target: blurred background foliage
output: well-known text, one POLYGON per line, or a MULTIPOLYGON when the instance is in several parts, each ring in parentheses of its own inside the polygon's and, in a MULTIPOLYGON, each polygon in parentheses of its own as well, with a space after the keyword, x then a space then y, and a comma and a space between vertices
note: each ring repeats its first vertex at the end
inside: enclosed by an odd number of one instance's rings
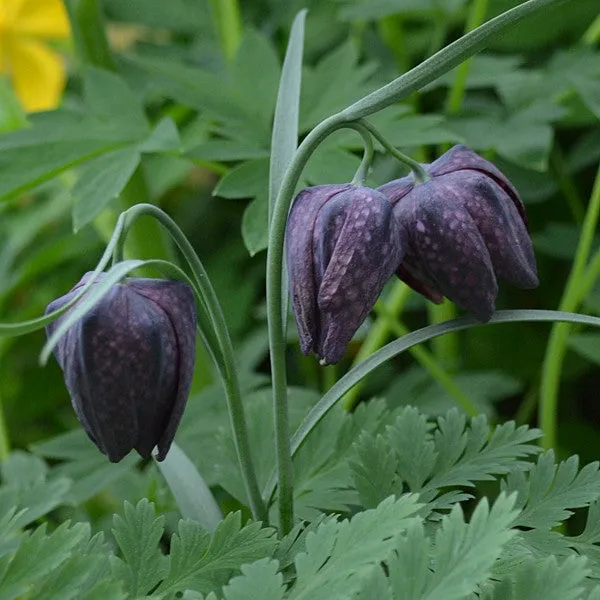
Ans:
MULTIPOLYGON (((269 403, 264 283, 270 132, 282 59, 293 15, 304 6, 308 8, 300 123, 302 135, 324 118, 410 68, 481 21, 519 3, 512 0, 218 0, 104 0, 96 6, 105 19, 109 51, 83 60, 77 45, 61 36, 44 36, 44 42, 66 67, 66 85, 57 111, 38 112, 18 87, 17 62, 4 65, 0 92, 0 322, 33 318, 96 264, 116 214, 135 201, 150 201, 162 207, 183 227, 204 262, 220 298, 237 348, 253 439, 261 447, 259 472, 268 475, 272 464, 270 424, 263 419, 269 403)), ((597 0, 577 0, 519 25, 496 40, 488 50, 411 97, 372 118, 393 145, 427 163, 454 143, 464 143, 495 162, 514 181, 526 204, 538 259, 541 286, 533 292, 502 288, 497 308, 557 308, 565 287, 600 158, 600 19, 597 0)), ((10 448, 30 450, 54 464, 53 474, 71 478, 76 484, 62 495, 73 507, 101 520, 125 500, 149 496, 161 509, 174 506, 153 465, 138 470, 133 456, 118 465, 107 464, 78 427, 56 362, 40 369, 37 358, 45 335, 41 332, 19 338, 0 338, 0 396, 10 448)), ((453 338, 451 347, 433 343, 428 350, 478 410, 499 421, 510 418, 535 425, 540 373, 550 327, 536 323, 473 328, 453 338)), ((242 497, 222 394, 206 354, 199 348, 194 389, 177 439, 224 502, 242 497)), ((559 454, 579 453, 585 461, 600 456, 600 333, 574 332, 560 382, 559 454)), ((404 355, 374 372, 360 389, 360 399, 383 398, 393 407, 410 403, 431 414, 444 413, 456 401, 412 355, 404 355)), ((295 422, 353 361, 367 335, 377 326, 379 346, 396 335, 381 312, 360 329, 343 363, 323 369, 299 352, 294 325, 288 327, 292 417, 295 422)), ((353 133, 338 133, 326 141, 309 163, 302 185, 349 181, 360 161, 360 139, 353 133)), ((129 250, 138 257, 172 256, 174 251, 151 224, 141 224, 129 250)), ((419 296, 406 296, 401 320, 411 330, 438 318, 419 296)), ((375 186, 405 173, 394 159, 378 153, 369 181, 375 186)), ((600 285, 584 299, 581 311, 600 316, 600 285)), ((0 29, 0 43, 7 44, 5 30, 0 29)))

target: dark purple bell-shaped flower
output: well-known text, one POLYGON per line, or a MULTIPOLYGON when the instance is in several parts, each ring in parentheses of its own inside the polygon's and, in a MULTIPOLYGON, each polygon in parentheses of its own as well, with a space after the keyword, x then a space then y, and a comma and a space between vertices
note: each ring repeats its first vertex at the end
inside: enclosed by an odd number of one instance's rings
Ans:
MULTIPOLYGON (((57 344, 54 353, 62 369, 75 413, 91 440, 113 462, 118 462, 134 448, 143 458, 149 458, 154 447, 158 446, 158 461, 165 458, 183 414, 189 392, 194 369, 196 329, 196 308, 192 289, 184 282, 152 279, 131 278, 112 287, 106 296, 67 331, 57 344)), ((87 275, 66 295, 52 302, 47 308, 47 313, 58 309, 71 299, 91 275, 87 275)), ((51 334, 64 316, 47 326, 47 335, 51 334)))
POLYGON ((290 289, 302 353, 307 354, 314 352, 324 363, 333 364, 341 359, 350 340, 374 305, 385 284, 394 273, 404 254, 404 233, 392 213, 392 205, 384 195, 370 188, 344 184, 315 186, 302 190, 295 199, 287 222, 286 241, 287 259, 290 289))
POLYGON ((458 145, 425 168, 431 179, 417 186, 411 176, 390 182, 377 189, 392 201, 394 215, 407 230, 408 244, 405 258, 397 270, 398 276, 416 290, 438 304, 446 296, 481 321, 489 321, 494 311, 498 291, 497 276, 522 289, 535 288, 538 284, 536 264, 528 229, 524 206, 515 188, 499 169, 466 147, 458 145))

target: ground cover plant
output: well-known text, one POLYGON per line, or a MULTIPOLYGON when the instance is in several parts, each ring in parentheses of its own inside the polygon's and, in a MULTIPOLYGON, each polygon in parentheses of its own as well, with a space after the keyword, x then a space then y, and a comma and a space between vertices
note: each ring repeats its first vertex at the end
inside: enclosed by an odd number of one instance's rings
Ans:
POLYGON ((596 231, 600 205, 600 15, 596 0, 309 1, 93 0, 0 0, 3 81, 0 90, 0 445, 0 599, 212 599, 600 599, 600 451, 597 401, 600 251, 596 231))

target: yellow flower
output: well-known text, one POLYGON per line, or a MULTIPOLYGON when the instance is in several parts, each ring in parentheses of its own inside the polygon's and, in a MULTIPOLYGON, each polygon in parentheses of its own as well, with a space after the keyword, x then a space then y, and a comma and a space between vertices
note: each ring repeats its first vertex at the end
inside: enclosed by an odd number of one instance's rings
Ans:
POLYGON ((48 46, 47 40, 56 40, 68 38, 70 34, 69 24, 65 8, 61 0, 0 0, 0 72, 10 78, 17 95, 26 111, 37 111, 55 108, 59 103, 66 77, 64 64, 60 56, 48 46))

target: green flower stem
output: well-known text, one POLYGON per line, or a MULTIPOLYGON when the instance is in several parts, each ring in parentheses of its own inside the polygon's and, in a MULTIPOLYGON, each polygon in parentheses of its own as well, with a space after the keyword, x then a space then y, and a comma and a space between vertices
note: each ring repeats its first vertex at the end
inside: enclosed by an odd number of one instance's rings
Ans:
POLYGON ((582 224, 585 214, 585 208, 576 185, 573 180, 569 175, 566 168, 565 161, 562 151, 557 141, 555 139, 550 156, 550 166, 558 182, 561 191, 568 205, 576 224, 582 224))
POLYGON ((547 10, 569 0, 528 0, 521 4, 491 19, 481 26, 450 44, 406 73, 346 108, 341 114, 347 121, 353 121, 371 115, 417 91, 483 49, 488 43, 492 37, 507 27, 532 14, 542 10, 547 10))
POLYGON ((83 65, 90 65, 110 71, 116 71, 116 64, 113 57, 106 37, 100 4, 99 0, 66 0, 66 6, 73 34, 76 55, 83 65))
POLYGON ((237 0, 210 0, 210 5, 213 21, 215 25, 220 42, 223 54, 228 61, 233 60, 242 37, 243 28, 239 5, 237 0))
MULTIPOLYGON (((558 397, 562 366, 567 349, 567 343, 571 327, 569 323, 556 323, 552 327, 542 366, 539 412, 539 422, 544 434, 542 441, 544 448, 555 448, 557 441, 558 397)), ((579 243, 576 252, 573 265, 567 281, 559 307, 563 311, 575 311, 583 299, 581 291, 590 285, 589 269, 586 268, 591 249, 600 211, 600 166, 599 166, 591 196, 582 227, 579 243)))
POLYGON ((364 119, 361 119, 357 122, 365 127, 374 138, 395 158, 410 168, 412 172, 416 184, 421 184, 429 180, 430 177, 421 164, 398 150, 392 145, 388 141, 374 126, 364 119))
POLYGON ((298 148, 285 173, 275 204, 269 233, 266 295, 269 326, 269 342, 273 391, 279 502, 280 530, 284 535, 291 530, 293 522, 293 467, 290 449, 290 431, 287 401, 287 389, 285 357, 286 340, 284 333, 282 307, 282 268, 285 230, 288 213, 299 178, 311 155, 325 138, 335 130, 372 114, 412 94, 484 48, 490 38, 508 26, 537 11, 555 6, 567 0, 529 0, 498 16, 457 40, 405 74, 353 104, 341 112, 324 120, 309 133, 298 148))
POLYGON ((126 216, 125 234, 134 221, 142 215, 149 215, 155 218, 169 233, 189 265, 193 275, 196 287, 212 322, 221 351, 217 366, 222 377, 226 393, 229 413, 235 446, 242 475, 251 510, 255 519, 268 523, 268 513, 261 497, 251 453, 233 348, 225 320, 218 299, 205 270, 189 241, 182 232, 177 224, 169 216, 156 206, 149 204, 139 204, 127 211, 126 216))
MULTIPOLYGON (((466 89, 466 84, 470 68, 471 60, 465 60, 457 69, 455 77, 447 100, 446 113, 451 115, 458 113, 462 106, 464 100, 466 89)), ((489 0, 474 0, 471 5, 467 18, 465 29, 465 33, 472 31, 481 25, 484 21, 487 14, 489 4, 489 0)))
POLYGON ((374 149, 371 137, 367 128, 358 123, 355 123, 347 125, 358 132, 363 139, 364 145, 364 150, 363 157, 359 166, 359 167, 354 176, 351 183, 356 186, 364 186, 372 163, 374 153, 374 149))
POLYGON ((8 430, 6 424, 4 412, 0 396, 0 463, 6 459, 10 453, 10 442, 8 430))
MULTIPOLYGON (((390 334, 390 319, 378 318, 370 328, 353 362, 353 367, 364 360, 384 345, 390 334)), ((399 280, 396 280, 388 298, 385 300, 385 309, 388 314, 395 316, 399 315, 402 311, 412 292, 412 289, 399 280)), ((350 390, 344 397, 342 401, 343 408, 348 411, 352 411, 358 403, 363 382, 361 381, 350 390)), ((379 300, 378 303, 384 303, 384 301, 379 300)))
POLYGON ((594 20, 588 28, 582 37, 583 42, 588 45, 596 45, 600 40, 600 13, 594 20))
MULTIPOLYGON (((415 345, 408 350, 449 395, 455 400, 457 405, 470 417, 477 416, 480 412, 477 407, 456 383, 452 377, 436 359, 434 355, 425 348, 419 345, 415 345)), ((396 316, 388 311, 384 303, 378 302, 375 307, 376 313, 384 318, 387 322, 392 332, 399 338, 406 335, 411 332, 396 316)))

